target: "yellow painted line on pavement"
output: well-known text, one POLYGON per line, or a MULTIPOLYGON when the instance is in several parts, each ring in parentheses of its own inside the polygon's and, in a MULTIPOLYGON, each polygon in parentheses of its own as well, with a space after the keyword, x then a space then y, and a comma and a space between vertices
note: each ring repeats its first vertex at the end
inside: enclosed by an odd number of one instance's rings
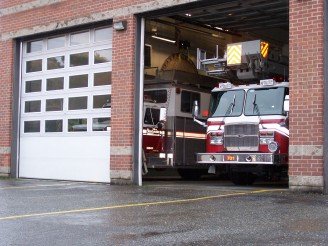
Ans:
POLYGON ((8 216, 4 217, 0 217, 0 221, 9 220, 28 218, 34 217, 51 216, 62 215, 76 213, 90 212, 107 210, 123 208, 140 207, 152 206, 161 205, 180 204, 199 201, 221 198, 237 196, 241 196, 253 194, 272 192, 282 191, 286 191, 286 189, 265 189, 261 190, 257 190, 248 192, 236 192, 227 194, 208 196, 199 197, 174 200, 162 201, 149 202, 114 205, 101 207, 87 208, 71 210, 67 210, 52 212, 37 213, 18 215, 8 216))

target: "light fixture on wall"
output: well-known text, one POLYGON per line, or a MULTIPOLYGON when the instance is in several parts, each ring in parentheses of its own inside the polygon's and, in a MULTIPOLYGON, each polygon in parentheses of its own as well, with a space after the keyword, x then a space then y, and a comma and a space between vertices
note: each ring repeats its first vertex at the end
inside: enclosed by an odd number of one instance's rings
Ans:
POLYGON ((176 41, 174 40, 166 37, 160 36, 159 36, 156 34, 155 34, 151 36, 152 38, 167 42, 172 43, 174 43, 175 45, 176 41))
POLYGON ((123 20, 123 21, 114 22, 113 25, 114 30, 118 31, 122 31, 126 29, 127 25, 127 21, 123 20))

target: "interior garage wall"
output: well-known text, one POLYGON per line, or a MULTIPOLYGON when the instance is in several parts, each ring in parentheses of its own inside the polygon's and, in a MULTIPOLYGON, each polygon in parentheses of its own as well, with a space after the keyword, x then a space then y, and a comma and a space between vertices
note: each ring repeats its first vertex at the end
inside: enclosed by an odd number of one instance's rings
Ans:
POLYGON ((324 80, 324 72, 323 68, 324 60, 324 23, 323 19, 324 9, 324 0, 291 0, 290 2, 290 56, 289 60, 290 80, 290 139, 289 156, 290 160, 289 173, 289 183, 291 189, 323 190, 323 138, 324 134, 323 129, 324 125, 323 116, 324 80))

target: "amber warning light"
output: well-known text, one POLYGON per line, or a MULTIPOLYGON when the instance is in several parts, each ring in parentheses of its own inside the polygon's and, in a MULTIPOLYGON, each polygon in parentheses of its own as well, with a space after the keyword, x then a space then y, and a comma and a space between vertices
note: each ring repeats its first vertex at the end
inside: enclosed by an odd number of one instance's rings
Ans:
POLYGON ((262 41, 261 44, 261 49, 260 47, 262 57, 265 58, 267 58, 269 53, 269 43, 262 41))

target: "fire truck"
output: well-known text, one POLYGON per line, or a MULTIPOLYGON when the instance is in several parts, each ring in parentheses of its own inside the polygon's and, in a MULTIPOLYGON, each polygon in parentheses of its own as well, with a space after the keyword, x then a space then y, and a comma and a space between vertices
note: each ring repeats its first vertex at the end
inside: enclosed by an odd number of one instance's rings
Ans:
MULTIPOLYGON (((198 164, 205 164, 210 166, 209 171, 213 173, 217 166, 224 168, 231 174, 232 181, 236 184, 252 184, 255 180, 257 174, 265 174, 271 177, 277 174, 281 174, 287 171, 288 165, 288 153, 289 135, 288 122, 289 100, 289 91, 288 82, 277 83, 273 80, 264 80, 258 85, 250 85, 234 86, 230 83, 225 83, 212 90, 209 114, 207 121, 206 149, 206 153, 196 153, 196 159, 198 164)), ((198 107, 196 102, 195 107, 195 115, 197 115, 198 107)))
POLYGON ((267 79, 273 76, 282 79, 288 68, 281 56, 278 61, 269 57, 275 57, 273 52, 269 52, 268 43, 258 40, 253 41, 234 44, 227 47, 228 53, 224 58, 205 59, 204 52, 199 61, 199 66, 215 64, 214 69, 206 71, 210 74, 227 75, 227 69, 239 79, 236 86, 229 82, 220 84, 212 90, 207 122, 198 119, 199 109, 197 102, 194 103, 194 121, 207 128, 206 137, 206 152, 196 154, 196 162, 200 165, 207 166, 209 173, 215 173, 217 169, 228 172, 233 183, 240 185, 252 184, 258 175, 265 175, 270 178, 275 178, 287 175, 288 163, 289 132, 288 125, 289 99, 289 82, 277 82, 273 79, 267 79), (241 81, 248 81, 244 85, 240 85, 241 81), (229 50, 235 53, 229 55, 229 50))
POLYGON ((204 144, 206 136, 206 129, 194 123, 192 114, 193 102, 196 101, 202 111, 208 108, 210 97, 210 89, 213 85, 212 80, 205 81, 207 78, 196 73, 185 72, 180 70, 167 70, 161 72, 154 77, 148 78, 146 77, 144 85, 144 110, 143 134, 144 172, 147 172, 149 168, 156 169, 176 169, 182 178, 187 179, 196 179, 206 172, 208 168, 201 166, 195 164, 194 153, 206 151, 204 144))

